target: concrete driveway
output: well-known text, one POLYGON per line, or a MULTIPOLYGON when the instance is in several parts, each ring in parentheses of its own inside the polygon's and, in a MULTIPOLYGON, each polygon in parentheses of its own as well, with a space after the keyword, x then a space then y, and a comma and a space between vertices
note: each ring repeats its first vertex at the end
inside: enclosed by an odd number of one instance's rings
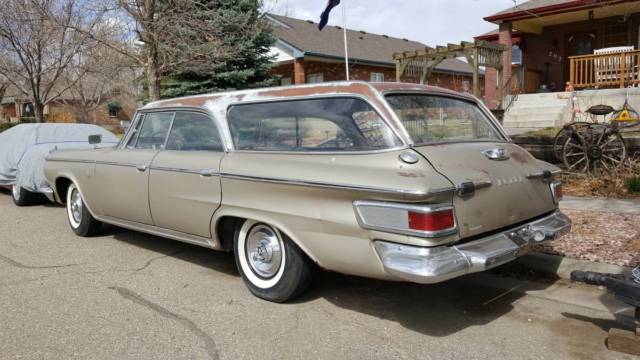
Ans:
POLYGON ((0 359, 11 359, 364 359, 630 359, 634 357, 608 352, 605 346, 606 331, 617 323, 607 307, 578 305, 553 294, 569 291, 576 298, 611 300, 597 288, 527 282, 529 293, 522 291, 522 281, 485 275, 471 276, 432 286, 380 282, 321 272, 309 292, 295 303, 279 305, 257 299, 246 290, 235 268, 233 256, 148 235, 110 227, 99 237, 85 239, 74 236, 67 224, 64 209, 53 205, 15 208, 6 192, 0 196, 0 359))

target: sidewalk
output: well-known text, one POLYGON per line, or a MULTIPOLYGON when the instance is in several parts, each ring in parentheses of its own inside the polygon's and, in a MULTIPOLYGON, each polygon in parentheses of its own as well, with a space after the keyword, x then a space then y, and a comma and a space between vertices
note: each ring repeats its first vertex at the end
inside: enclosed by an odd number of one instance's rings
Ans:
POLYGON ((559 207, 563 210, 593 211, 600 212, 611 212, 625 214, 631 214, 640 215, 640 200, 623 199, 595 198, 578 197, 570 196, 565 196, 563 202, 562 200, 559 207))

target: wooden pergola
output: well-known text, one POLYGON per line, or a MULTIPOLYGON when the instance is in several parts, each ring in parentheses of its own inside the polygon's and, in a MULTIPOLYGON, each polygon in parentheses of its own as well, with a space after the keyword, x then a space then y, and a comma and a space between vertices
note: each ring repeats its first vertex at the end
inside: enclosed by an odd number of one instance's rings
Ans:
POLYGON ((480 40, 473 42, 462 42, 458 45, 452 44, 430 48, 419 49, 415 51, 399 53, 394 54, 394 59, 396 62, 396 80, 400 82, 403 76, 415 78, 419 78, 421 84, 426 84, 433 71, 443 60, 448 59, 464 57, 472 67, 473 75, 473 94, 477 97, 481 97, 479 79, 480 67, 489 68, 493 68, 498 71, 499 87, 499 94, 503 94, 503 75, 502 56, 506 48, 505 46, 485 41, 480 40))

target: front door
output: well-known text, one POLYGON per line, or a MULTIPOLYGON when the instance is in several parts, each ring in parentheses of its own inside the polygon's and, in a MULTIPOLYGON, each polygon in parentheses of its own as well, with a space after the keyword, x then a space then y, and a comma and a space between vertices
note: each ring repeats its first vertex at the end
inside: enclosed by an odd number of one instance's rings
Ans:
POLYGON ((580 32, 568 34, 566 37, 566 59, 564 68, 565 82, 570 81, 570 62, 569 57, 574 56, 589 55, 593 54, 596 42, 596 33, 595 32, 580 32))
POLYGON ((166 149, 160 152, 153 161, 150 171, 149 191, 151 211, 155 226, 197 236, 211 238, 211 220, 214 212, 220 206, 221 194, 219 168, 224 152, 219 132, 213 120, 203 113, 177 110, 167 142, 166 149))
POLYGON ((102 214, 111 217, 149 225, 153 224, 149 207, 148 185, 149 179, 149 168, 155 156, 163 149, 168 131, 173 117, 173 113, 158 112, 147 114, 138 118, 134 125, 133 134, 125 145, 106 154, 102 160, 96 164, 96 178, 99 184, 106 191, 99 191, 98 211, 102 214))

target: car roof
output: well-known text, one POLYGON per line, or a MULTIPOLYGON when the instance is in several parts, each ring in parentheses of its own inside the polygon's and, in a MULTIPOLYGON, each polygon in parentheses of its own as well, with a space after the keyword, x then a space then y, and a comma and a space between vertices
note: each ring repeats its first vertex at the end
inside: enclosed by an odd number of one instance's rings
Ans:
POLYGON ((335 95, 352 95, 377 97, 382 94, 390 92, 425 92, 472 98, 471 96, 446 89, 432 86, 409 83, 386 82, 382 83, 373 83, 358 81, 342 81, 315 84, 297 85, 234 91, 199 95, 156 101, 146 105, 141 110, 159 109, 173 107, 197 107, 210 108, 233 103, 274 100, 292 98, 300 98, 312 96, 335 95))

